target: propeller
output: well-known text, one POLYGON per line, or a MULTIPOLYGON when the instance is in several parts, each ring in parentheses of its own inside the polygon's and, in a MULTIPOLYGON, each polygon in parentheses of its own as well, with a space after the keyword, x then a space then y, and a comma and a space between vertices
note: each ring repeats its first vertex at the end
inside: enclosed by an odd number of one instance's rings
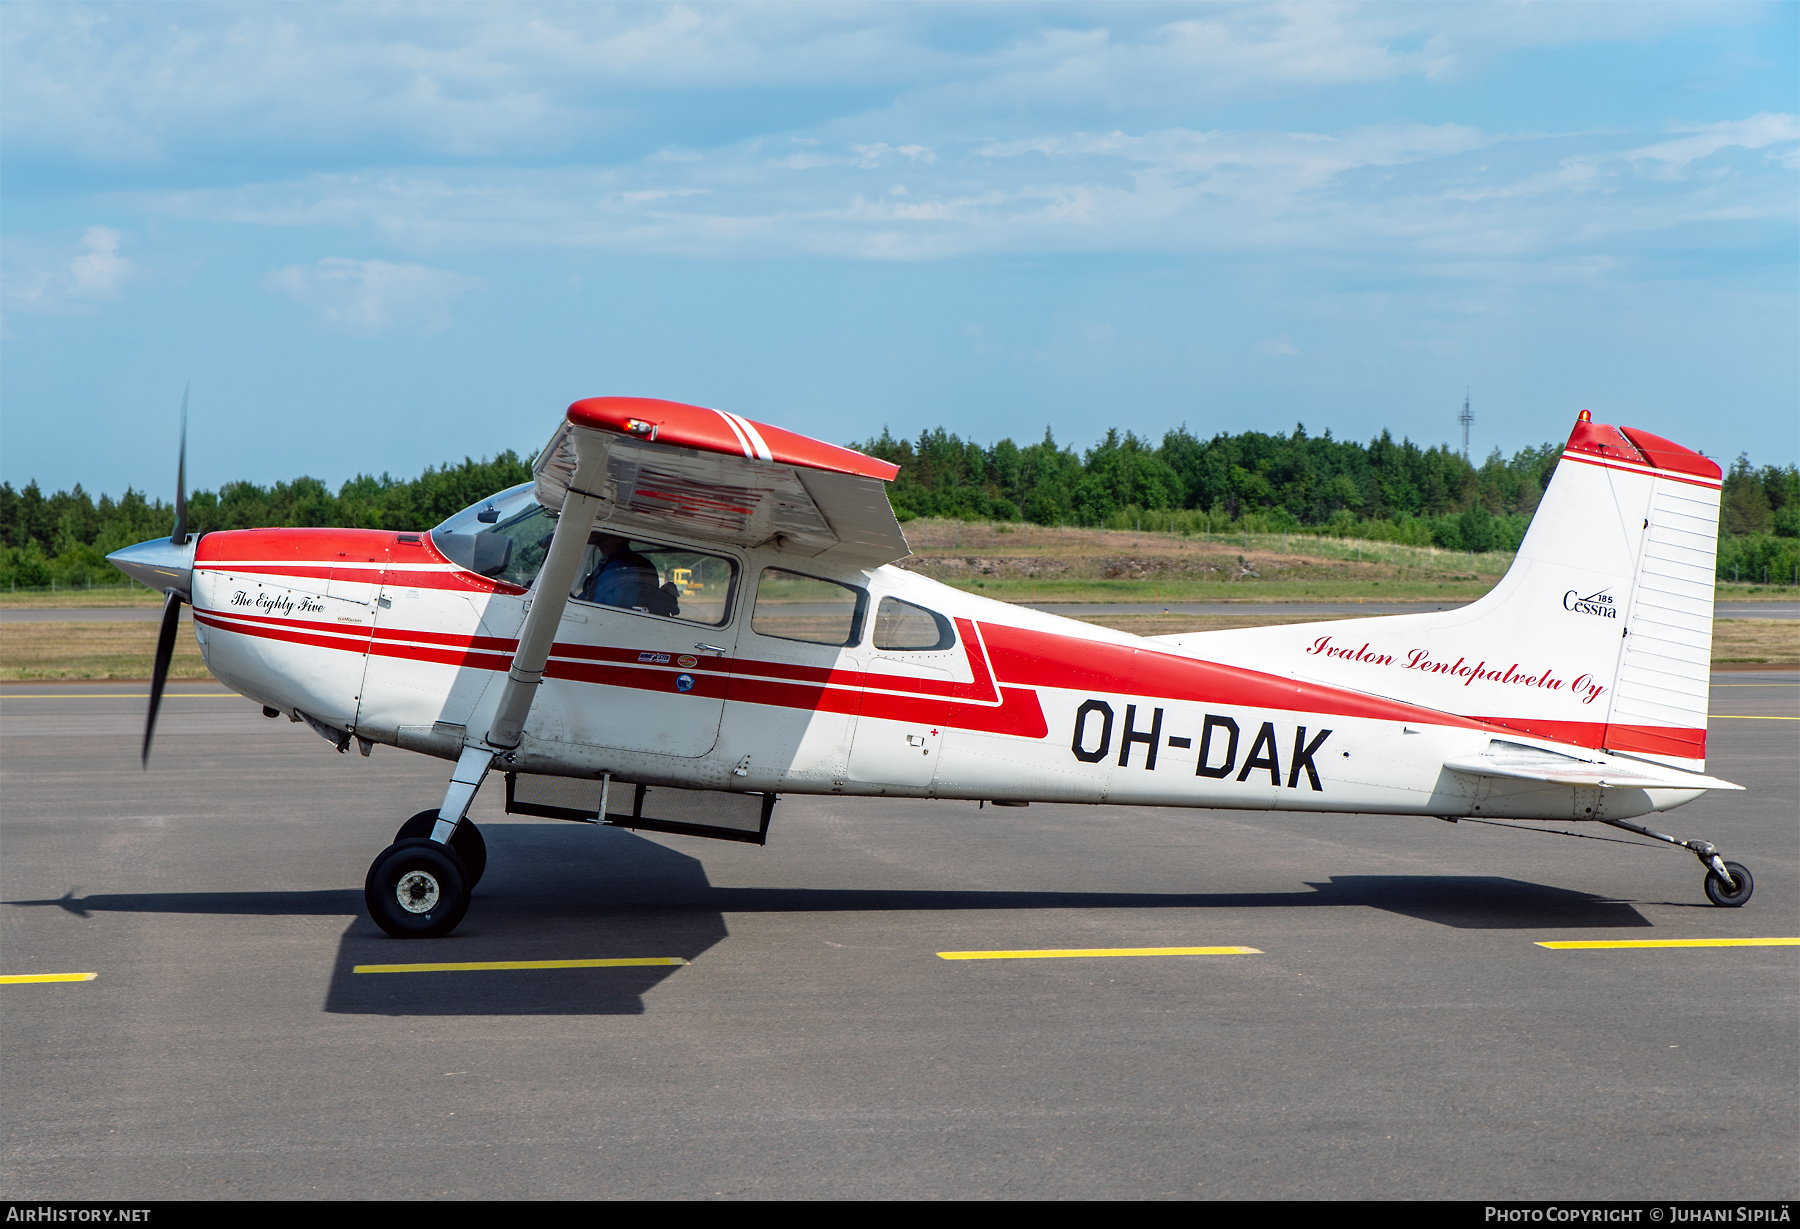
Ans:
POLYGON ((178 475, 175 496, 175 518, 174 527, 170 540, 177 547, 185 545, 187 537, 186 524, 185 444, 190 386, 185 384, 181 409, 178 454, 178 475))
POLYGON ((141 753, 141 763, 146 769, 157 718, 171 662, 175 639, 178 629, 182 599, 177 593, 171 591, 166 594, 156 646, 149 697, 149 703, 141 753))
MULTIPOLYGON (((148 708, 141 753, 141 763, 146 769, 156 723, 169 671, 184 597, 176 587, 167 587, 154 656, 148 708)), ((169 545, 184 551, 188 544, 185 475, 185 444, 189 388, 184 386, 178 454, 178 475, 175 499, 175 522, 169 545)), ((191 586, 191 556, 189 556, 190 570, 188 575, 191 586)))

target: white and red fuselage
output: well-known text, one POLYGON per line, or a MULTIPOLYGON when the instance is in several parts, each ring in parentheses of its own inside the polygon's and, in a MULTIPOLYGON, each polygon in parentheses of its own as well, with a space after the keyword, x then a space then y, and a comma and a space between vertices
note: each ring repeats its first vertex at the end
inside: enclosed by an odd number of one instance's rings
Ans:
MULTIPOLYGON (((729 619, 716 625, 569 599, 510 768, 528 773, 746 791, 1570 820, 1631 817, 1681 804, 1701 792, 1666 781, 1636 789, 1482 773, 1455 767, 1504 750, 1595 764, 1637 764, 1694 774, 1703 768, 1718 467, 1664 440, 1581 422, 1512 571, 1487 598, 1463 610, 1146 639, 959 592, 900 568, 799 557, 779 539, 750 547, 706 538, 705 551, 736 562, 729 619), (867 612, 890 596, 947 618, 955 643, 923 652, 877 649, 865 616, 852 644, 820 645, 759 633, 751 616, 766 566, 810 575, 867 593, 867 612)), ((197 543, 191 584, 196 628, 209 669, 227 685, 260 703, 366 740, 453 760, 489 728, 534 593, 452 562, 429 535, 342 529, 275 529, 208 533, 197 543)))

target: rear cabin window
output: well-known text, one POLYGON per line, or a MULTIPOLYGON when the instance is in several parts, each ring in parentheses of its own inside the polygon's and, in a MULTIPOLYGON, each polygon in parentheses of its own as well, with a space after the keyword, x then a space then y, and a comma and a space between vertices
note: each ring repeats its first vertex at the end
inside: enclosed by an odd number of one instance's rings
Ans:
POLYGON ((873 642, 875 649, 891 651, 929 651, 954 648, 955 636, 951 623, 946 617, 924 608, 892 597, 885 597, 879 602, 874 627, 873 642))
POLYGON ((861 589, 772 567, 762 570, 751 620, 751 629, 764 636, 832 646, 850 646, 859 641, 867 594, 861 589))
POLYGON ((718 627, 729 621, 737 564, 727 558, 596 531, 592 534, 571 595, 573 599, 718 627))

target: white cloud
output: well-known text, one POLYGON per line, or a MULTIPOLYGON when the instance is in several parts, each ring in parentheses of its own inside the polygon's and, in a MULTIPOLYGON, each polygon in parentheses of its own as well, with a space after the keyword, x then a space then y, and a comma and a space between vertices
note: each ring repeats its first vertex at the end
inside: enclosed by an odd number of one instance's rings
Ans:
POLYGON ((1503 134, 1460 124, 1358 126, 1336 131, 1156 130, 1052 133, 1019 139, 905 144, 810 140, 791 156, 772 158, 763 140, 748 140, 677 163, 655 156, 604 168, 422 170, 379 175, 314 175, 301 180, 155 197, 151 207, 173 214, 247 224, 375 229, 394 242, 443 250, 513 245, 584 248, 699 257, 810 255, 882 260, 932 260, 976 253, 1098 252, 1333 253, 1344 258, 1402 260, 1446 270, 1511 259, 1563 260, 1584 246, 1702 221, 1716 224, 1792 215, 1791 176, 1776 158, 1793 145, 1786 117, 1752 119, 1677 133, 1659 147, 1632 133, 1503 134), (1763 163, 1723 166, 1703 177, 1635 172, 1753 141, 1767 154, 1763 163), (868 182, 868 169, 905 167, 904 192, 868 182))
POLYGON ((1270 357, 1285 357, 1299 355, 1299 350, 1285 333, 1274 337, 1267 338, 1257 344, 1255 348, 1258 353, 1270 357))
POLYGON ((418 264, 395 264, 376 260, 362 261, 331 257, 309 265, 291 265, 273 271, 265 278, 269 286, 318 311, 325 322, 352 332, 374 334, 398 327, 434 333, 450 325, 450 305, 458 296, 480 285, 478 279, 418 264))
POLYGON ((850 117, 900 113, 942 130, 965 131, 997 115, 1144 117, 1219 99, 1291 97, 1295 90, 1446 77, 1468 62, 1525 48, 1635 39, 1687 25, 1759 20, 1751 5, 1362 5, 1220 3, 1197 9, 1008 5, 972 21, 959 6, 690 5, 250 6, 10 6, 0 87, 12 153, 109 167, 270 156, 326 167, 471 159, 563 158, 627 137, 665 148, 711 148, 741 138, 762 94, 784 98, 768 131, 795 132, 850 117))
POLYGON ((122 297, 124 283, 133 272, 133 262, 121 254, 122 232, 98 224, 86 230, 74 255, 54 255, 26 244, 22 259, 18 259, 20 244, 10 244, 9 265, 5 279, 5 299, 9 309, 50 313, 67 313, 91 310, 93 304, 122 297))
MULTIPOLYGON (((422 253, 528 244, 700 257, 807 255, 914 261, 971 254, 1117 251, 1328 254, 1466 267, 1495 260, 1567 256, 1571 247, 1703 221, 1724 224, 1792 213, 1791 171, 1800 165, 1795 117, 1768 113, 1663 133, 1509 133, 1458 123, 1357 124, 1358 98, 1405 81, 1447 84, 1479 60, 1528 48, 1658 39, 1685 25, 1764 21, 1745 6, 1216 4, 1192 8, 1003 5, 974 21, 954 6, 574 5, 437 8, 426 21, 413 8, 222 6, 188 9, 19 7, 0 53, 11 165, 171 166, 195 173, 157 179, 217 186, 118 193, 153 213, 234 224, 344 228, 422 253), (1272 131, 1238 118, 1273 96, 1286 114, 1344 114, 1343 121, 1272 131)), ((272 282, 350 328, 441 327, 375 273, 315 265, 272 282)))
POLYGON ((1624 157, 1635 162, 1653 161, 1661 163, 1671 172, 1679 172, 1693 162, 1705 159, 1722 150, 1734 147, 1755 150, 1778 144, 1800 143, 1800 122, 1792 115, 1763 112, 1745 119, 1679 129, 1685 135, 1629 152, 1624 157))
POLYGON ((914 162, 932 163, 937 160, 935 152, 925 146, 914 144, 893 147, 884 142, 851 145, 851 149, 855 156, 855 164, 864 169, 875 169, 891 161, 895 155, 914 162))
POLYGON ((82 250, 69 264, 70 297, 81 299, 111 299, 119 297, 121 284, 131 271, 131 262, 119 254, 121 235, 119 231, 103 226, 94 226, 87 231, 82 240, 82 250))

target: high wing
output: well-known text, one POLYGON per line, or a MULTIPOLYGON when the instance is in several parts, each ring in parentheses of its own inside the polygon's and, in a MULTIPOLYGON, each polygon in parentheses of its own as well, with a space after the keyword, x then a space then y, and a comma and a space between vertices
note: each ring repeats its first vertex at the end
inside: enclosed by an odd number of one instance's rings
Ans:
MULTIPOLYGON (((560 514, 487 740, 488 748, 517 748, 593 525, 600 520, 615 528, 679 533, 683 539, 772 548, 805 557, 872 568, 910 554, 886 497, 885 484, 899 469, 874 458, 722 411, 655 399, 607 397, 576 401, 535 468, 539 504, 560 514)), ((440 814, 440 839, 447 840, 495 757, 494 750, 466 747, 440 814)))
POLYGON ((537 501, 547 509, 561 511, 580 464, 592 460, 598 475, 592 493, 601 500, 596 519, 630 531, 677 533, 685 540, 704 540, 746 548, 772 546, 800 557, 873 568, 911 554, 887 499, 885 484, 899 472, 897 466, 731 413, 663 400, 604 396, 575 402, 536 464, 537 501))

